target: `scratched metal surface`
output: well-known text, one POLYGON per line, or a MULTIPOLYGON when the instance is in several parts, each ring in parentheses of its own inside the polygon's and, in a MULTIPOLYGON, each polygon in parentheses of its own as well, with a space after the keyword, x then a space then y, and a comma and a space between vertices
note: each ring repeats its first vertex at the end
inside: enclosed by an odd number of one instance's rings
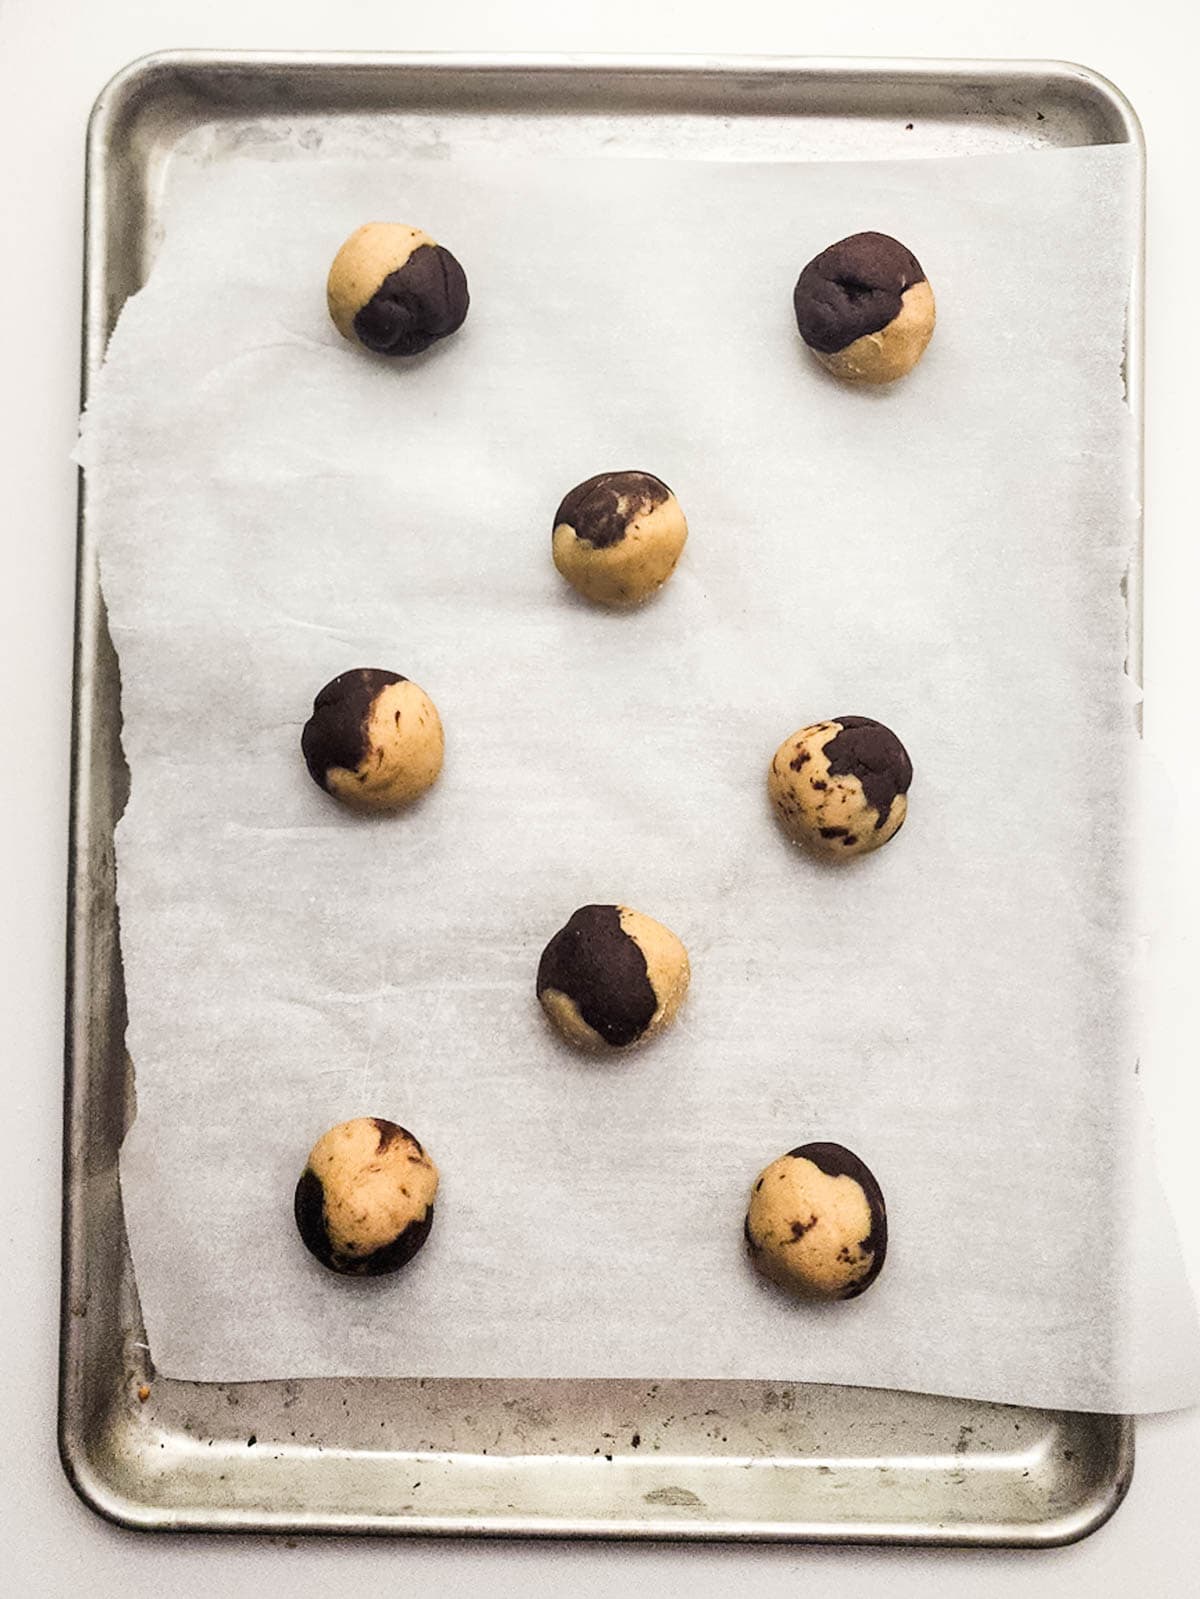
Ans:
MULTIPOLYGON (((876 1390, 749 1382, 357 1380, 198 1384, 157 1377, 145 1338, 121 1209, 117 1151, 134 1106, 133 1068, 123 1048, 125 1006, 115 905, 113 830, 128 791, 120 743, 119 677, 98 586, 85 494, 80 496, 68 994, 60 1447, 69 1479, 98 1513, 138 1529, 589 1536, 1028 1546, 1068 1543, 1098 1527, 1121 1502, 1133 1467, 1131 1418, 1043 1411, 876 1390)), ((89 131, 84 342, 84 396, 122 303, 144 281, 154 255, 163 178, 175 153, 200 150, 214 163, 248 148, 286 158, 290 145, 329 152, 371 136, 506 148, 514 157, 610 147, 688 157, 823 159, 962 154, 1141 140, 1135 116, 1113 87, 1080 68, 1055 63, 541 59, 172 52, 134 63, 100 94, 89 131)), ((1141 269, 1132 298, 1127 368, 1131 402, 1140 417, 1141 269)), ((1131 658, 1140 660, 1138 573, 1131 575, 1131 658)))

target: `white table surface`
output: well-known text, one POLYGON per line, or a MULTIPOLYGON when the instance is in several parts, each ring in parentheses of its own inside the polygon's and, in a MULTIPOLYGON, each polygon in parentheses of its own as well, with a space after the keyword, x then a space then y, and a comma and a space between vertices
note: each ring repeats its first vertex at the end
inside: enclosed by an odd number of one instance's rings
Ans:
POLYGON ((663 1598, 745 1592, 767 1599, 819 1582, 845 1599, 939 1595, 1184 1596, 1200 1591, 1194 1527, 1200 1510, 1200 1410, 1142 1421, 1133 1490, 1113 1522, 1078 1547, 1038 1554, 459 1543, 158 1539, 109 1528, 73 1498, 55 1454, 62 1005, 75 482, 70 463, 77 394, 84 122, 97 90, 127 60, 162 47, 651 51, 1067 58, 1112 76, 1140 110, 1149 143, 1147 733, 1180 816, 1173 867, 1178 903, 1174 931, 1151 950, 1161 1020, 1144 1074, 1155 1110, 1162 1171, 1182 1230, 1192 1282, 1200 1282, 1200 1193, 1192 1174, 1200 1114, 1195 1037, 1200 1019, 1194 928, 1200 909, 1200 724, 1193 695, 1200 680, 1200 528, 1189 494, 1198 442, 1194 379, 1200 371, 1200 208, 1196 206, 1194 64, 1176 25, 1187 13, 1180 0, 984 0, 856 0, 853 6, 811 6, 796 0, 454 0, 419 7, 388 0, 0 0, 0 308, 0 486, 3 492, 0 646, 6 690, 0 760, 2 799, 0 1037, 6 1039, 0 1174, 0 1588, 20 1599, 73 1594, 246 1597, 278 1584, 294 1599, 345 1593, 370 1581, 407 1594, 623 1595, 645 1586, 663 1598))

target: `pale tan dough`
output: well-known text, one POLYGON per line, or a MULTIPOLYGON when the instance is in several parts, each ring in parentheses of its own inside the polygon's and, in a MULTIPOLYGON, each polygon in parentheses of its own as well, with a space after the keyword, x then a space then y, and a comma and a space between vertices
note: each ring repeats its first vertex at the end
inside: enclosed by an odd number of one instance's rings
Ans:
POLYGON ((324 1134, 313 1147, 306 1165, 322 1183, 326 1233, 336 1255, 350 1259, 367 1256, 391 1243, 409 1225, 422 1219, 434 1201, 440 1176, 429 1154, 408 1139, 398 1138, 381 1149, 378 1125, 374 1119, 364 1117, 341 1123, 324 1134))
POLYGON ((891 323, 880 331, 860 337, 838 352, 826 353, 814 349, 812 353, 834 375, 845 381, 873 384, 886 384, 901 378, 915 367, 932 338, 936 318, 934 296, 928 280, 910 286, 901 296, 901 310, 891 323))
POLYGON ((339 249, 330 269, 327 282, 327 300, 330 317, 344 338, 355 340, 354 317, 379 289, 385 278, 402 267, 417 248, 436 244, 430 236, 418 228, 398 223, 369 222, 356 229, 339 249))
POLYGON ((556 568, 578 592, 596 603, 615 606, 637 605, 651 596, 669 578, 679 560, 688 536, 687 521, 674 494, 632 519, 623 538, 614 544, 598 548, 579 536, 569 524, 559 523, 553 530, 552 551, 556 568))
POLYGON ((574 1001, 557 989, 547 988, 540 993, 539 998, 546 1015, 560 1035, 569 1043, 580 1049, 600 1051, 611 1048, 600 1034, 590 1027, 583 1019, 574 1001))
POLYGON ((827 721, 805 727, 787 737, 774 753, 768 775, 768 792, 783 827, 794 840, 831 857, 842 859, 867 853, 882 846, 898 832, 907 815, 907 795, 901 792, 894 797, 884 826, 877 828, 878 812, 868 802, 860 778, 847 774, 831 775, 825 748, 841 731, 841 722, 827 721), (802 752, 808 756, 798 771, 792 765, 802 752), (843 830, 833 837, 822 837, 822 830, 843 830))
POLYGON ((444 756, 444 735, 440 717, 431 699, 417 684, 405 679, 382 689, 373 702, 368 724, 366 757, 354 770, 333 766, 326 771, 327 790, 346 805, 363 810, 391 810, 410 803, 431 787, 441 772, 444 756))
POLYGON ((690 983, 690 964, 686 948, 675 933, 659 922, 629 907, 619 906, 621 928, 638 944, 646 961, 648 977, 659 1003, 644 1036, 650 1036, 670 1024, 680 1009, 690 983))
POLYGON ((871 1205, 860 1183, 848 1175, 830 1176, 810 1160, 786 1155, 771 1163, 761 1174, 750 1194, 745 1233, 758 1271, 803 1297, 834 1299, 843 1298, 869 1275, 876 1256, 862 1245, 872 1232, 871 1205))

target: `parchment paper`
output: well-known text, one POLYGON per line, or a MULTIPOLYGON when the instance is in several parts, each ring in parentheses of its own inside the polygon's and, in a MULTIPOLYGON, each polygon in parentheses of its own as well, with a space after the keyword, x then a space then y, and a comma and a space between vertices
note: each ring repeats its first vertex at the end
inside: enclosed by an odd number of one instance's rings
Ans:
POLYGON ((754 1377, 884 1385, 1054 1406, 1133 1410, 1187 1403, 1199 1392, 1194 1316, 1140 1143, 1134 957, 1144 920, 1135 896, 1137 745, 1122 588, 1136 530, 1133 433, 1120 370, 1133 249, 1134 157, 1117 148, 871 165, 735 165, 655 161, 249 160, 173 169, 165 237, 148 287, 124 308, 81 447, 121 675, 131 800, 118 832, 118 886, 139 1114, 122 1153, 123 1190, 152 1355, 165 1374, 226 1380, 321 1374, 754 1377), (816 1138, 844 1141, 869 1161, 888 1198, 889 1264, 868 1296, 830 1309, 798 1306, 755 1277, 741 1249, 748 1184, 778 1152, 816 1138), (579 1059, 548 1034, 532 991, 541 946, 578 904, 609 899, 633 904, 676 928, 692 952, 694 986, 679 1026, 643 1051, 608 1063, 579 1059), (309 1259, 293 1230, 290 1195, 310 1144, 331 1123, 361 1113, 398 1119, 428 1144, 443 1174, 432 1241, 407 1271, 380 1282, 339 1281, 309 1259), (797 343, 789 298, 798 267, 823 244, 865 225, 897 233, 919 253, 938 295, 939 331, 919 371, 888 391, 856 392, 828 380, 797 343), (765 767, 779 739, 807 720, 873 714, 901 732, 916 767, 908 824, 885 851, 837 871, 814 864, 780 838, 765 800, 765 767), (316 689, 358 664, 403 671, 432 693, 448 730, 444 779, 410 815, 373 822, 344 814, 307 779, 297 741, 316 689), (474 301, 462 335, 403 367, 352 350, 325 318, 323 276, 341 238, 371 216, 417 220, 463 259, 474 301), (551 516, 563 491, 594 471, 652 469, 676 489, 692 526, 683 565, 656 603, 630 616, 578 603, 549 562, 551 516))

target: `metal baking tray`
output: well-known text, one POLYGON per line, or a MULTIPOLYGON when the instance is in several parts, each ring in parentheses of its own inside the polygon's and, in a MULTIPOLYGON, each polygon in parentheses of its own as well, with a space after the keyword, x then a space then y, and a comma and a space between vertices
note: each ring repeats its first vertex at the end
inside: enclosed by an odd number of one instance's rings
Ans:
MULTIPOLYGON (((1132 1474, 1134 1428, 1130 1417, 1046 1411, 867 1389, 759 1382, 320 1380, 201 1384, 158 1377, 145 1339, 122 1213, 117 1151, 134 1111, 134 1071, 124 1048, 125 1005, 116 910, 113 834, 129 785, 120 745, 119 670, 104 618, 85 484, 79 513, 67 1015, 60 1449, 68 1476, 88 1505, 117 1523, 143 1529, 518 1535, 1043 1546, 1072 1542, 1101 1525, 1120 1503, 1132 1474)), ((669 157, 832 159, 997 152, 1142 140, 1134 113, 1111 84, 1069 64, 772 59, 614 59, 168 52, 131 64, 98 97, 88 133, 83 387, 85 399, 121 305, 145 280, 154 255, 164 174, 180 149, 201 150, 214 164, 250 149, 285 158, 320 159, 349 134, 491 148, 517 160, 540 148, 575 154, 604 147, 669 157)), ((1136 416, 1140 414, 1141 268, 1132 296, 1126 375, 1136 416)), ((1131 585, 1131 656, 1137 661, 1137 573, 1131 585)))

